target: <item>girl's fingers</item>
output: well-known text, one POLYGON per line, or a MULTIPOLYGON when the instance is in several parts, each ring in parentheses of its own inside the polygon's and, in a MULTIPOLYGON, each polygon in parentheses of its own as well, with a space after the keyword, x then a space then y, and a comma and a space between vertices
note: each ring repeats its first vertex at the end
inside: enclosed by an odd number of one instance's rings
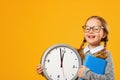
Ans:
POLYGON ((41 74, 43 71, 43 69, 38 69, 37 72, 39 74, 41 74))
POLYGON ((40 64, 38 65, 37 66, 37 67, 41 67, 43 65, 40 64))
POLYGON ((43 72, 43 68, 42 65, 39 64, 36 69, 37 69, 37 73, 40 74, 43 72))
POLYGON ((42 73, 42 70, 37 70, 37 73, 40 74, 42 73))
POLYGON ((43 68, 42 65, 38 65, 37 68, 38 69, 43 68))

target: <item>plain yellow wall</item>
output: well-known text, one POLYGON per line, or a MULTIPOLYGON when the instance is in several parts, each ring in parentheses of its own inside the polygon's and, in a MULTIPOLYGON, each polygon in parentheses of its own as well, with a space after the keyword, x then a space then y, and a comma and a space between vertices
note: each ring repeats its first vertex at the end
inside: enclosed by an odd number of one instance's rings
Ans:
POLYGON ((65 43, 70 45, 78 49, 83 39, 83 32, 81 26, 84 25, 85 20, 90 16, 95 15, 101 16, 105 18, 109 25, 110 32, 109 37, 109 42, 107 47, 112 53, 114 63, 115 75, 115 80, 119 80, 120 78, 120 34, 119 36, 120 30, 120 24, 119 26, 120 20, 120 1, 118 0, 40 0, 1 0, 0 3, 0 80, 45 80, 45 78, 40 75, 39 76, 36 72, 36 66, 39 64, 41 56, 46 49, 50 46, 57 43, 65 43))

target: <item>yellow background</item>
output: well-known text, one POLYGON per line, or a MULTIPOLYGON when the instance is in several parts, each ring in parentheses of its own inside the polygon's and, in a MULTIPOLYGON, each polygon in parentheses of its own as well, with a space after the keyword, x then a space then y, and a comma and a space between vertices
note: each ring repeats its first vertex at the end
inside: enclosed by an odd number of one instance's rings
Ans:
POLYGON ((115 75, 115 80, 119 80, 120 78, 120 47, 120 34, 119 36, 120 30, 120 1, 118 0, 1 0, 0 3, 0 80, 45 80, 45 78, 40 75, 39 76, 36 72, 36 66, 39 64, 41 56, 46 49, 50 46, 57 43, 65 43, 70 45, 78 49, 83 39, 83 32, 81 27, 89 16, 96 15, 104 17, 107 22, 108 22, 110 30, 108 47, 107 47, 112 53, 114 63, 115 75))

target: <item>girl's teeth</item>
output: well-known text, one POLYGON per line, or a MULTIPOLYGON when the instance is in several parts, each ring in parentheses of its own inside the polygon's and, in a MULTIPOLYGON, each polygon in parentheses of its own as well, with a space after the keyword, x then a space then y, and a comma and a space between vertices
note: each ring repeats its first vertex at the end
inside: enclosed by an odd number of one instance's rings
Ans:
POLYGON ((88 36, 88 38, 95 38, 95 36, 88 36))

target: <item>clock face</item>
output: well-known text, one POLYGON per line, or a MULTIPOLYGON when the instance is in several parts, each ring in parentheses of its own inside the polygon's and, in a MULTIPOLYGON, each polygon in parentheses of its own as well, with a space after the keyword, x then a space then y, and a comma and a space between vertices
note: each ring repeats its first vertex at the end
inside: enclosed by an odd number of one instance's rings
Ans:
POLYGON ((75 49, 67 45, 63 44, 57 44, 59 45, 55 45, 46 50, 42 58, 42 64, 44 68, 43 72, 44 74, 47 78, 47 79, 52 80, 74 80, 76 79, 78 70, 81 64, 81 60, 79 55, 75 49))

